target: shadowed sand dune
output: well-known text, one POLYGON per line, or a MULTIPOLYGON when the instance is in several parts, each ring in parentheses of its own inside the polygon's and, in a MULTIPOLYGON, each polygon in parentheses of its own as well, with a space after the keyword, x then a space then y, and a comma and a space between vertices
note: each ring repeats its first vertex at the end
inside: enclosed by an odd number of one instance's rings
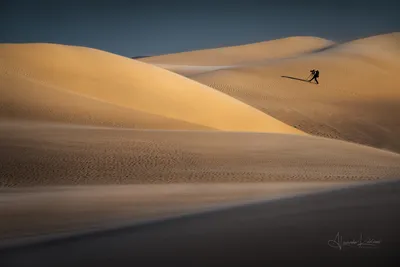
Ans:
POLYGON ((172 125, 165 128, 176 128, 181 129, 188 124, 188 129, 211 128, 221 130, 298 133, 302 132, 286 125, 245 104, 218 91, 171 72, 151 65, 98 50, 88 48, 48 44, 2 44, 0 48, 0 75, 2 82, 1 86, 0 113, 2 117, 18 114, 29 114, 30 118, 46 119, 46 115, 53 120, 76 122, 89 121, 95 124, 109 124, 115 111, 117 122, 130 126, 134 125, 138 128, 160 128, 160 124, 167 125, 170 121, 172 125), (91 119, 80 118, 79 112, 90 115, 91 119), (106 102, 105 107, 93 100, 106 102), (75 101, 71 94, 77 95, 75 101), (35 102, 38 97, 41 102, 35 102), (100 114, 95 110, 102 110, 100 114), (151 120, 155 126, 151 127, 151 120), (126 109, 131 109, 132 114, 126 109), (178 121, 184 121, 181 125, 178 121))
POLYGON ((39 244, 0 251, 0 265, 9 266, 165 266, 279 266, 283 265, 322 266, 347 266, 398 266, 399 262, 400 219, 398 212, 400 205, 400 180, 388 182, 356 186, 315 194, 310 194, 273 201, 261 202, 222 209, 136 226, 47 242, 39 244))
POLYGON ((303 53, 324 48, 333 44, 331 41, 319 38, 303 36, 305 37, 291 37, 275 40, 250 44, 235 46, 201 50, 178 53, 156 56, 149 57, 141 59, 141 61, 154 64, 167 64, 207 66, 221 66, 242 64, 250 62, 294 56, 303 53))
POLYGON ((278 134, 184 131, 140 131, 124 129, 87 127, 66 125, 27 123, 1 123, 0 128, 0 141, 2 166, 0 173, 2 186, 11 187, 46 185, 174 183, 237 182, 300 181, 348 181, 371 180, 400 175, 400 155, 367 147, 344 142, 308 136, 278 134))
POLYGON ((43 237, 57 233, 58 237, 74 234, 75 231, 101 231, 106 229, 141 223, 177 215, 198 212, 211 207, 218 207, 245 202, 277 198, 343 186, 350 182, 282 182, 254 183, 191 183, 169 184, 111 185, 73 186, 43 186, 24 188, 0 189, 0 250, 5 247, 20 245, 26 243, 35 243, 41 241, 43 237))
POLYGON ((358 40, 333 47, 317 53, 313 53, 290 59, 286 59, 263 64, 209 72, 203 74, 191 76, 191 78, 217 89, 238 99, 278 119, 303 131, 314 135, 355 142, 393 151, 400 152, 400 125, 398 117, 394 114, 400 114, 400 79, 398 74, 400 70, 400 33, 392 33, 358 40), (309 69, 320 69, 320 85, 304 82, 309 74, 309 69))

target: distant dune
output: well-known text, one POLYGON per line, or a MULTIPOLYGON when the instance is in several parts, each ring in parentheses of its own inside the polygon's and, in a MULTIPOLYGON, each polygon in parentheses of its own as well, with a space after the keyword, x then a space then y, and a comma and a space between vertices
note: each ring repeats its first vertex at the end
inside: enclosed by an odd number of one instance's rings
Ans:
POLYGON ((190 78, 215 88, 264 112, 288 124, 314 135, 355 142, 389 150, 400 152, 400 128, 399 117, 393 114, 400 114, 400 44, 400 33, 394 33, 362 39, 336 46, 314 53, 309 53, 295 58, 279 60, 272 63, 267 62, 262 65, 258 62, 245 66, 228 69, 211 71, 202 74, 189 76, 190 78), (320 85, 311 84, 306 81, 310 69, 320 69, 320 85))
POLYGON ((384 50, 388 49, 392 52, 397 51, 395 52, 400 53, 400 32, 395 32, 391 33, 379 35, 378 35, 355 40, 349 43, 349 44, 356 45, 372 45, 378 48, 384 49, 384 50))
POLYGON ((328 40, 314 37, 289 37, 276 40, 262 42, 244 45, 201 50, 156 56, 141 59, 141 61, 149 63, 158 64, 196 65, 203 66, 235 65, 250 62, 294 56, 304 53, 324 48, 333 44, 333 42, 328 40))
POLYGON ((34 119, 108 125, 120 125, 138 128, 195 129, 208 129, 242 131, 296 133, 303 134, 298 130, 282 123, 250 106, 204 85, 152 65, 98 50, 81 47, 47 44, 1 44, 0 49, 0 76, 1 82, 0 117, 6 118, 15 117, 22 119, 34 119))

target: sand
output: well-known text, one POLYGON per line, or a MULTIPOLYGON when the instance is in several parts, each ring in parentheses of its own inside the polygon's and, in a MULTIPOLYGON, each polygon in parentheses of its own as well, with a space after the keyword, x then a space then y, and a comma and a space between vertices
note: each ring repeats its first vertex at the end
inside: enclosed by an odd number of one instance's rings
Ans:
POLYGON ((359 40, 339 45, 319 38, 297 37, 249 45, 140 59, 147 63, 88 48, 51 44, 0 44, 0 51, 0 218, 0 239, 67 231, 76 231, 113 221, 145 219, 191 211, 215 205, 327 188, 337 185, 400 177, 400 155, 391 151, 400 152, 400 127, 396 115, 399 111, 399 34, 389 34, 359 40), (321 70, 320 86, 295 79, 305 78, 313 67, 321 70), (168 70, 172 68, 177 72, 185 72, 186 77, 168 70))
POLYGON ((29 121, 55 122, 72 123, 84 125, 94 125, 120 127, 135 128, 139 129, 143 128, 152 129, 186 129, 199 130, 212 129, 207 127, 148 113, 116 105, 105 101, 101 101, 61 89, 56 89, 48 85, 39 83, 25 78, 21 78, 14 74, 0 76, 4 85, 7 84, 7 87, 2 87, 2 97, 0 107, 1 112, 0 115, 3 119, 12 121, 16 120, 29 121))
POLYGON ((220 130, 268 132, 303 133, 237 100, 206 86, 176 74, 151 65, 102 51, 88 48, 51 44, 1 44, 0 49, 0 76, 2 80, 0 106, 0 117, 10 118, 10 114, 21 117, 28 113, 30 118, 74 122, 88 121, 93 124, 110 125, 115 113, 115 123, 131 126, 142 129, 160 128, 160 123, 167 126, 171 120, 173 125, 165 127, 181 129, 189 123, 188 129, 210 128, 220 130), (81 118, 85 115, 93 118, 81 118), (98 101, 105 102, 102 106, 98 101), (41 99, 38 103, 35 99, 41 99))
POLYGON ((135 224, 141 224, 152 221, 184 214, 199 212, 214 206, 234 205, 236 203, 278 198, 295 194, 311 192, 322 190, 327 187, 339 187, 349 182, 272 182, 263 184, 257 183, 216 183, 210 184, 200 183, 124 185, 60 186, 43 186, 30 188, 0 189, 0 212, 2 220, 0 220, 0 249, 14 245, 38 242, 41 236, 50 236, 56 234, 60 237, 70 235, 83 230, 93 232, 135 224))
POLYGON ((366 182, 385 178, 389 179, 400 175, 400 155, 364 146, 324 138, 291 134, 200 131, 142 130, 29 121, 2 121, 0 125, 0 175, 1 179, 0 202, 0 243, 4 246, 6 241, 22 238, 22 242, 45 234, 70 232, 85 229, 107 228, 111 225, 182 214, 221 204, 282 196, 289 193, 309 192, 355 182, 366 182))
POLYGON ((279 58, 292 57, 304 53, 310 52, 317 50, 323 49, 334 44, 334 42, 325 39, 307 36, 302 36, 300 37, 291 37, 275 40, 237 46, 225 47, 184 52, 157 56, 148 57, 140 59, 141 61, 154 64, 187 65, 210 66, 218 66, 243 64, 249 62, 260 61, 279 58))
POLYGON ((206 131, 173 131, 137 130, 76 126, 65 124, 15 123, 0 123, 0 143, 2 168, 0 169, 1 185, 7 187, 19 187, 49 185, 140 184, 167 183, 196 183, 296 181, 353 181, 372 180, 400 175, 400 155, 350 143, 322 138, 289 134, 259 133, 245 133, 206 131))
POLYGON ((392 151, 400 152, 400 125, 398 117, 394 115, 400 113, 400 79, 398 74, 400 70, 400 59, 399 47, 400 33, 372 37, 343 44, 315 53, 307 54, 295 58, 276 61, 262 64, 256 63, 237 68, 213 71, 198 75, 191 76, 191 78, 217 89, 258 109, 280 120, 309 134, 354 142, 392 151), (316 85, 305 82, 309 73, 309 69, 320 69, 320 84, 316 85))
POLYGON ((400 183, 398 179, 390 182, 361 185, 272 201, 266 201, 222 209, 218 209, 143 225, 127 227, 56 240, 33 245, 0 251, 0 266, 107 266, 111 265, 126 266, 163 266, 167 265, 180 266, 219 266, 223 263, 229 266, 263 266, 283 264, 290 266, 301 263, 305 266, 328 266, 369 266, 373 265, 398 266, 398 259, 400 232, 398 211, 400 207, 400 183), (340 241, 335 238, 338 234, 340 241))

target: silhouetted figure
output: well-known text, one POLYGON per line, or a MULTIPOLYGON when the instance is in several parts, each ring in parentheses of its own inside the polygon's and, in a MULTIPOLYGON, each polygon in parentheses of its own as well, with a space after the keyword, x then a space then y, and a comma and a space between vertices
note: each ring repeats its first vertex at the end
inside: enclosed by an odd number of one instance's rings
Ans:
POLYGON ((307 80, 311 78, 309 77, 312 77, 315 73, 315 69, 311 70, 310 71, 311 74, 308 76, 307 80))
POLYGON ((310 72, 314 75, 313 76, 309 81, 310 83, 312 80, 316 80, 315 81, 318 85, 319 83, 317 79, 319 76, 319 70, 313 70, 310 72))

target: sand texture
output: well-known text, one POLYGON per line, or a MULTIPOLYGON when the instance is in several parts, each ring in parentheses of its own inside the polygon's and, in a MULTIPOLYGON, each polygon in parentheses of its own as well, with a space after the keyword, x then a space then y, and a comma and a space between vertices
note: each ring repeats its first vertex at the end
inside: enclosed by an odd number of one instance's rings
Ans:
POLYGON ((249 182, 292 181, 346 181, 371 180, 396 176, 400 176, 400 155, 350 143, 322 138, 287 134, 237 133, 232 132, 152 131, 88 127, 65 125, 30 123, 21 124, 1 123, 0 128, 1 167, 0 171, 2 186, 11 187, 18 186, 100 184, 139 184, 162 183, 249 182))
MULTIPOLYGON (((55 44, 0 44, 0 239, 84 230, 109 223, 174 215, 219 204, 281 196, 288 193, 308 192, 356 182, 367 182, 400 177, 400 95, 400 33, 394 33, 370 37, 341 44, 315 37, 293 37, 253 44, 172 54, 135 60, 95 49, 55 44), (319 86, 306 81, 310 69, 319 69, 321 73, 319 86)), ((363 205, 384 203, 380 199, 390 202, 391 198, 381 193, 374 202, 364 195, 363 205)), ((338 208, 332 198, 321 198, 329 207, 338 208)), ((303 207, 310 207, 307 200, 303 207)))

